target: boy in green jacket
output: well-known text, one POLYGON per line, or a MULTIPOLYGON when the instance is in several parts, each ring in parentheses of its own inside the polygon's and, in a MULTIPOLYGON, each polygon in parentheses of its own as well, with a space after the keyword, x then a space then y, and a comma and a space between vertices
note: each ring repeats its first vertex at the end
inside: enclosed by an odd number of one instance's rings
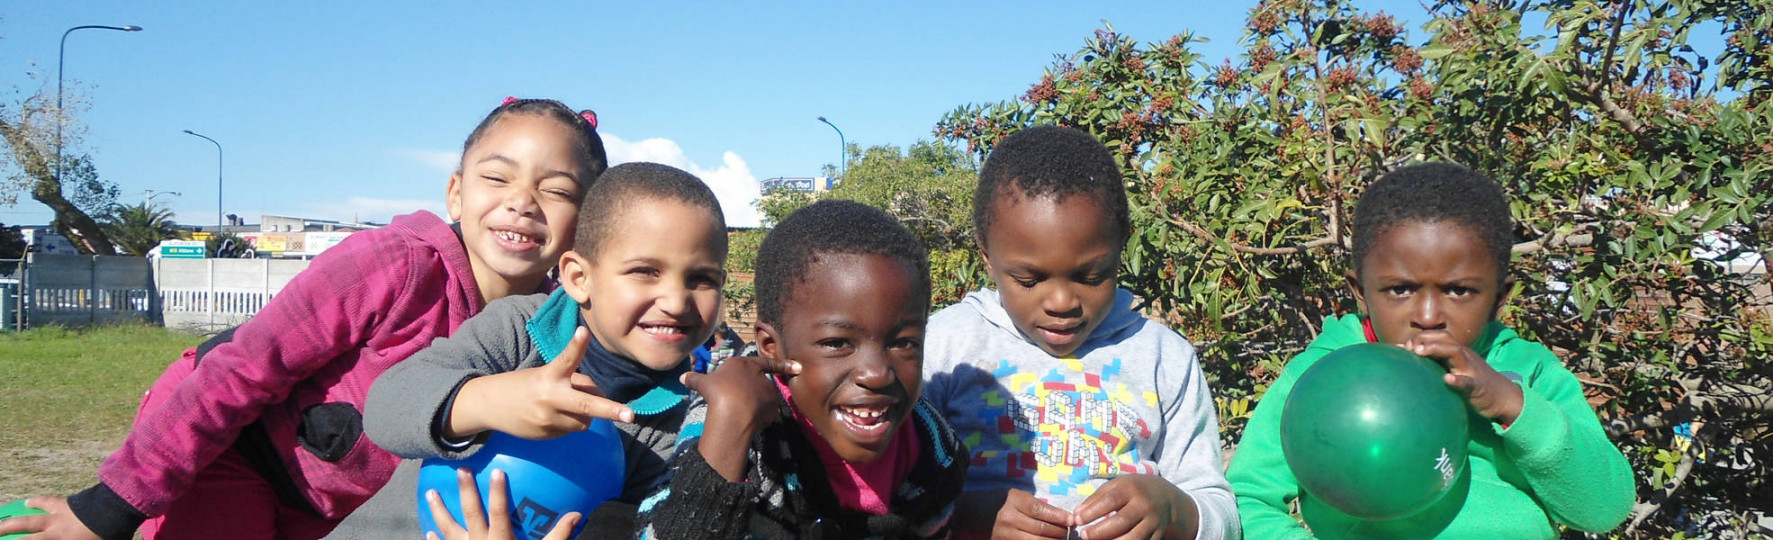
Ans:
POLYGON ((1355 212, 1352 270, 1347 275, 1348 284, 1366 315, 1347 315, 1326 321, 1323 333, 1287 365, 1255 409, 1227 475, 1235 493, 1246 538, 1557 538, 1559 525, 1596 533, 1614 528, 1626 518, 1635 500, 1634 475, 1618 449, 1607 439, 1577 380, 1545 346, 1523 339, 1496 320, 1513 287, 1507 270, 1512 246, 1512 217, 1499 184, 1487 177, 1455 164, 1422 164, 1399 169, 1370 184, 1355 212), (1379 342, 1397 344, 1448 367, 1444 382, 1468 401, 1471 439, 1465 473, 1445 496, 1420 513, 1391 521, 1367 522, 1339 512, 1302 490, 1281 452, 1279 425, 1286 399, 1301 374, 1327 354, 1348 345, 1379 342), (1297 499, 1303 526, 1288 513, 1289 504, 1297 499))

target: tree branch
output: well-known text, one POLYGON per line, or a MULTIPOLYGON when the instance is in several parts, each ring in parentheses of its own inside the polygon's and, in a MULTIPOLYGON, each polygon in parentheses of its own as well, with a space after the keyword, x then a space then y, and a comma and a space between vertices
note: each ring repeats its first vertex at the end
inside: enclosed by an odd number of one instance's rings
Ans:
POLYGON ((954 232, 954 227, 946 221, 942 219, 933 217, 908 216, 899 217, 900 221, 909 223, 912 222, 928 222, 933 223, 939 226, 944 234, 948 234, 954 232))
POLYGON ((1660 429, 1684 423, 1702 415, 1719 416, 1727 413, 1773 415, 1773 391, 1751 385, 1730 383, 1721 388, 1725 392, 1692 393, 1668 410, 1609 420, 1604 427, 1610 437, 1618 437, 1638 431, 1660 429))
POLYGON ((1581 234, 1549 235, 1540 239, 1516 244, 1511 248, 1511 252, 1518 254, 1537 252, 1541 250, 1560 247, 1587 246, 1593 244, 1593 234, 1583 233, 1581 234))
POLYGON ((1622 108, 1613 101, 1605 87, 1597 90, 1591 97, 1597 105, 1615 121, 1619 122, 1630 133, 1634 135, 1640 134, 1644 128, 1633 113, 1622 108))
MULTIPOLYGON (((1256 247, 1237 243, 1226 240, 1225 243, 1233 252, 1256 255, 1279 255, 1301 253, 1328 246, 1339 245, 1336 239, 1331 237, 1324 237, 1288 247, 1272 248, 1256 247)), ((1180 218, 1171 216, 1164 218, 1167 222, 1184 230, 1196 237, 1211 243, 1217 243, 1223 239, 1200 227, 1180 218)), ((1336 225, 1332 218, 1332 228, 1336 225)))
POLYGON ((1612 25, 1602 61, 1600 65, 1601 73, 1601 78, 1597 85, 1604 91, 1609 85, 1612 73, 1611 68, 1613 59, 1624 24, 1624 20, 1631 9, 1631 3, 1618 3, 1618 11, 1613 18, 1612 25))
POLYGON ((1675 474, 1669 485, 1650 502, 1640 503, 1634 506, 1634 516, 1630 524, 1625 530, 1627 534, 1631 533, 1647 518, 1654 513, 1673 496, 1675 492, 1683 485, 1692 470, 1694 462, 1693 453, 1690 447, 1688 451, 1682 453, 1681 461, 1677 465, 1675 474))

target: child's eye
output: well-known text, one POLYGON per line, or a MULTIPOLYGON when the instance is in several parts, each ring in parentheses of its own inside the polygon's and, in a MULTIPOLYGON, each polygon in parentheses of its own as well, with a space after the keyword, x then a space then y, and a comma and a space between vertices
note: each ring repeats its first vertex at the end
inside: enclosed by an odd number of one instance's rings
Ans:
POLYGON ((827 339, 816 342, 819 347, 829 350, 841 350, 847 348, 849 344, 849 340, 833 338, 834 339, 827 339))
POLYGON ((1012 281, 1021 287, 1026 288, 1033 288, 1040 283, 1041 280, 1037 278, 1027 278, 1015 276, 1010 276, 1012 281))
POLYGON ((489 175, 482 175, 482 179, 493 183, 504 184, 508 181, 501 177, 489 175))
POLYGON ((1395 296, 1408 296, 1413 291, 1413 287, 1401 285, 1392 286, 1381 289, 1382 292, 1395 296))
POLYGON ((629 270, 627 273, 633 275, 637 275, 649 277, 657 277, 661 274, 658 269, 650 267, 636 267, 629 270))
POLYGON ((1447 295, 1455 297, 1463 297, 1472 295, 1476 293, 1474 289, 1466 287, 1453 286, 1446 289, 1447 295))
POLYGON ((1099 285, 1108 280, 1108 274, 1091 274, 1081 277, 1078 281, 1083 284, 1092 286, 1099 285))
POLYGON ((922 344, 921 339, 917 338, 908 337, 895 340, 892 344, 892 347, 898 349, 920 349, 922 344))
POLYGON ((723 281, 719 276, 699 275, 691 278, 690 283, 693 288, 714 288, 718 289, 724 285, 723 281))
POLYGON ((576 198, 574 193, 566 190, 551 189, 549 190, 544 190, 544 193, 556 198, 567 200, 572 200, 576 198))

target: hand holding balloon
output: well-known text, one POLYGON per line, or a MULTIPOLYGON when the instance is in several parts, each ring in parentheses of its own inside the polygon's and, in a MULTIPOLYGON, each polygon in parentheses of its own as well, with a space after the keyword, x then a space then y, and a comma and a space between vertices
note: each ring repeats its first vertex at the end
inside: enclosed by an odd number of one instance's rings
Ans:
POLYGON ((27 500, 12 503, 0 508, 0 539, 9 540, 29 535, 33 538, 62 539, 99 539, 69 509, 66 499, 61 497, 33 497, 27 500))
POLYGON ((1402 344, 1404 348, 1418 355, 1437 360, 1448 372, 1442 377, 1447 386, 1460 394, 1478 414, 1504 425, 1512 424, 1519 416, 1523 403, 1522 388, 1495 370, 1468 346, 1454 341, 1446 333, 1424 333, 1402 344))
POLYGON ((1402 518, 1429 507, 1451 490, 1465 469, 1469 443, 1468 408, 1441 378, 1448 374, 1431 361, 1394 345, 1361 343, 1332 352, 1307 369, 1287 396, 1280 423, 1281 446, 1287 463, 1305 492, 1327 505, 1356 518, 1379 521, 1402 518))
MULTIPOLYGON (((426 540, 439 540, 439 534, 449 540, 519 540, 513 531, 509 514, 508 480, 502 470, 493 470, 488 497, 486 512, 482 510, 481 499, 474 475, 466 469, 459 469, 457 473, 459 497, 463 508, 462 517, 466 523, 458 524, 436 489, 428 490, 425 495, 432 519, 438 524, 439 531, 427 531, 426 540)), ((570 538, 581 515, 577 512, 570 512, 562 516, 542 540, 566 540, 570 538)))

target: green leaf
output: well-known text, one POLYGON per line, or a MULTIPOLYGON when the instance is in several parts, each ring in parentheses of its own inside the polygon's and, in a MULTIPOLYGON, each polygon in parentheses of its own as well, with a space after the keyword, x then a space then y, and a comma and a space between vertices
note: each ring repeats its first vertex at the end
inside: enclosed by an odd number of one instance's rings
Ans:
POLYGON ((1422 47, 1419 51, 1419 55, 1426 59, 1433 60, 1439 60, 1449 55, 1455 50, 1452 46, 1441 43, 1431 43, 1422 47))

